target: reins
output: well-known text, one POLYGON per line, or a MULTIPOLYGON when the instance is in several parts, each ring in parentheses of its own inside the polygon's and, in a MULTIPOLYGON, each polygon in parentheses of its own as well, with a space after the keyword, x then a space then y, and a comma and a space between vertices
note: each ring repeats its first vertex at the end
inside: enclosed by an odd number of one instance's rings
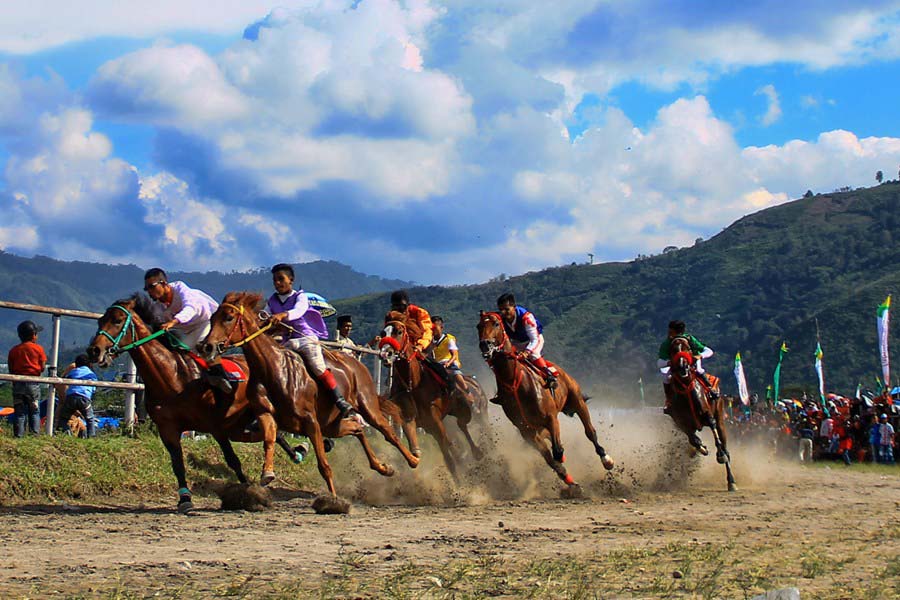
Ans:
POLYGON ((105 330, 99 327, 95 336, 102 336, 107 338, 113 345, 106 351, 111 355, 116 356, 146 343, 163 335, 172 335, 166 330, 161 329, 149 335, 131 342, 124 346, 120 347, 119 344, 128 331, 133 341, 136 336, 136 326, 131 311, 120 305, 116 304, 109 307, 112 309, 118 309, 125 313, 126 319, 118 334, 114 337, 105 330))
MULTIPOLYGON (((245 308, 241 305, 236 305, 224 302, 219 306, 224 306, 232 309, 239 313, 239 316, 227 335, 225 347, 239 347, 251 341, 273 327, 277 322, 271 321, 257 330, 257 331, 245 336, 241 339, 235 342, 229 341, 239 326, 240 332, 244 336, 245 329, 244 321, 245 313, 245 308)), ((295 328, 283 323, 279 323, 283 326, 292 330, 295 328)))

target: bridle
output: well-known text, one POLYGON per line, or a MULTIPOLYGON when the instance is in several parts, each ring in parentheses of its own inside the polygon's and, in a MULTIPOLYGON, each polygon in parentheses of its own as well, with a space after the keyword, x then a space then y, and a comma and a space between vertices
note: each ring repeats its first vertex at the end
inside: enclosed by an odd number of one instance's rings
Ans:
POLYGON ((251 341, 273 327, 277 323, 268 319, 271 316, 264 312, 259 313, 258 317, 262 320, 269 320, 267 324, 261 327, 256 332, 247 333, 247 328, 245 324, 245 316, 246 310, 243 305, 237 305, 230 303, 224 302, 219 306, 229 308, 238 313, 234 323, 228 332, 225 341, 216 344, 216 351, 220 354, 230 348, 237 348, 251 341), (241 337, 238 341, 231 342, 232 338, 239 329, 241 337))
POLYGON ((99 327, 95 337, 101 336, 105 337, 112 343, 111 347, 107 349, 107 353, 113 357, 137 347, 163 335, 170 335, 168 331, 161 329, 143 338, 135 339, 137 336, 136 327, 133 316, 130 310, 123 306, 116 304, 106 310, 117 309, 126 314, 125 321, 118 333, 115 337, 102 328, 99 327), (120 347, 119 344, 128 332, 133 342, 120 347))
POLYGON ((395 327, 402 326, 406 327, 404 322, 394 320, 386 322, 383 332, 389 334, 382 337, 378 344, 381 358, 391 370, 391 377, 394 377, 394 364, 397 360, 402 359, 406 361, 410 366, 408 381, 404 381, 399 371, 396 371, 396 376, 400 384, 410 393, 414 387, 413 380, 412 358, 417 353, 411 349, 411 343, 409 334, 405 331, 403 335, 403 341, 402 345, 392 334, 395 327))
POLYGON ((488 312, 482 314, 480 323, 492 322, 494 317, 497 319, 501 337, 498 343, 493 339, 482 339, 479 331, 479 344, 483 359, 490 364, 492 358, 497 354, 503 354, 509 358, 516 359, 516 354, 512 347, 511 341, 505 330, 502 317, 498 312, 488 312))

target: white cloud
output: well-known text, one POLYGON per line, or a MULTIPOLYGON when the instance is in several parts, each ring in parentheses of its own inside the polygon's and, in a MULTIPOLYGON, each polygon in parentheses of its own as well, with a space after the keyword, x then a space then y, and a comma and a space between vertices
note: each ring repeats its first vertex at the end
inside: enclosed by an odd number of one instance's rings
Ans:
POLYGON ((773 84, 768 84, 757 89, 754 95, 761 95, 765 97, 767 102, 767 110, 760 118, 760 122, 765 126, 771 125, 781 119, 782 111, 778 94, 773 84))
POLYGON ((237 34, 248 24, 278 6, 304 5, 309 2, 293 0, 156 0, 152 3, 124 2, 117 0, 81 0, 77 2, 60 2, 56 0, 31 0, 27 2, 5 2, 3 9, 3 18, 0 22, 0 52, 19 54, 33 53, 67 43, 102 37, 123 37, 150 38, 174 32, 187 31, 221 34, 237 34))

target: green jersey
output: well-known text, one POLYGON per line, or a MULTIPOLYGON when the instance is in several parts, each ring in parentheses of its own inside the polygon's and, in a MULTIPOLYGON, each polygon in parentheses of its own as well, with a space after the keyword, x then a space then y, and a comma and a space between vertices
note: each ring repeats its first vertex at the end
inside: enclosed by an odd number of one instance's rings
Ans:
MULTIPOLYGON (((693 336, 688 334, 676 336, 679 337, 687 338, 694 356, 699 356, 706 347, 703 343, 693 336)), ((659 351, 659 360, 670 360, 671 356, 671 339, 667 338, 661 345, 659 351)))

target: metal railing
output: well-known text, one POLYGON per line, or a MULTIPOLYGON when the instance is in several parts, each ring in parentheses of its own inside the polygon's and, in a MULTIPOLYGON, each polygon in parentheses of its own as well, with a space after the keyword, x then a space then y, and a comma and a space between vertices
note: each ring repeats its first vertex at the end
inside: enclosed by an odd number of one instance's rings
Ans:
POLYGON ((6 374, 0 374, 0 381, 18 381, 50 384, 50 393, 47 404, 46 433, 52 436, 54 432, 56 393, 56 389, 53 384, 76 385, 125 389, 125 401, 124 426, 130 428, 134 425, 135 403, 135 390, 144 390, 143 384, 136 383, 136 368, 130 357, 126 357, 126 382, 89 381, 69 379, 57 377, 58 369, 61 316, 95 320, 99 319, 103 314, 92 312, 5 301, 0 301, 1 308, 48 314, 52 315, 52 332, 51 351, 47 366, 48 376, 29 376, 6 374))
MULTIPOLYGON (((376 387, 376 393, 380 395, 382 390, 382 369, 381 352, 368 347, 360 346, 353 344, 344 344, 337 342, 326 341, 322 340, 319 344, 325 347, 338 350, 349 349, 356 353, 370 355, 374 357, 374 366, 372 370, 372 374, 376 387)), ((390 388, 390 374, 389 376, 387 387, 390 388)))

